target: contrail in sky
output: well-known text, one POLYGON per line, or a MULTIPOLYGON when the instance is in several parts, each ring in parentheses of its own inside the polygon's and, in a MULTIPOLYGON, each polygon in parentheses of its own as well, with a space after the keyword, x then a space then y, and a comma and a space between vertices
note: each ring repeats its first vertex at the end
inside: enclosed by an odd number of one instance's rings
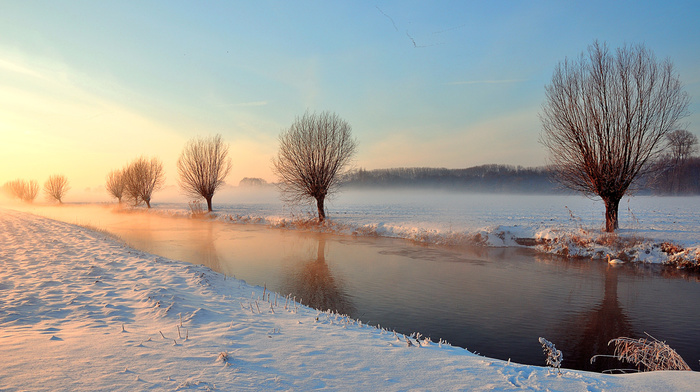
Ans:
POLYGON ((382 14, 391 21, 391 22, 393 26, 397 32, 399 31, 393 19, 394 18, 392 18, 384 12, 377 6, 375 6, 381 14, 382 14))

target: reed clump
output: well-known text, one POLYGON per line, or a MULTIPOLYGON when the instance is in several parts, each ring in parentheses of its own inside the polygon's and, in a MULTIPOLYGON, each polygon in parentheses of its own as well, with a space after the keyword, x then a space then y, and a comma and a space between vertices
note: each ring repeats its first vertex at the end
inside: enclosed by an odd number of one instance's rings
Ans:
MULTIPOLYGON (((658 340, 647 334, 650 339, 644 338, 635 339, 627 337, 620 337, 609 341, 608 345, 614 344, 615 348, 613 357, 623 362, 634 364, 640 371, 681 370, 685 370, 690 371, 691 369, 678 353, 664 342, 658 340)), ((604 355, 598 355, 591 358, 591 364, 596 358, 604 355)))

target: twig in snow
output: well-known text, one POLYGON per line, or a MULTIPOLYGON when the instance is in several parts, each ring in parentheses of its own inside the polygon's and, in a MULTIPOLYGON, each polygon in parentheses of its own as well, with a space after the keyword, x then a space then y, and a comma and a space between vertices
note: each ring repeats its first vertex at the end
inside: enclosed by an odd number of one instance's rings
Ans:
POLYGON ((539 341, 543 348, 544 353, 547 355, 546 364, 558 370, 558 373, 561 374, 560 366, 563 359, 563 355, 561 351, 557 349, 553 343, 548 341, 544 337, 539 337, 539 341))

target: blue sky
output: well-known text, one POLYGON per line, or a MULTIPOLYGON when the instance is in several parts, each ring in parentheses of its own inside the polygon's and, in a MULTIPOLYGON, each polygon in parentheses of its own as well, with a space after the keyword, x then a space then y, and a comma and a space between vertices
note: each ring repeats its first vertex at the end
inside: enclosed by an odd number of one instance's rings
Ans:
POLYGON ((64 173, 77 188, 101 186, 107 172, 142 154, 163 159, 170 184, 175 184, 175 162, 186 140, 194 136, 221 133, 231 145, 234 169, 228 181, 235 184, 245 176, 274 180, 269 163, 277 148, 277 135, 305 111, 332 110, 349 122, 360 144, 355 165, 369 169, 406 166, 463 167, 491 163, 537 166, 546 164, 546 151, 538 142, 540 127, 538 114, 555 65, 567 57, 576 57, 597 39, 615 47, 628 43, 643 43, 660 58, 671 58, 692 100, 688 129, 699 136, 700 58, 700 1, 598 1, 380 1, 370 2, 306 1, 6 1, 0 5, 0 184, 17 177, 42 181, 52 173, 64 173))

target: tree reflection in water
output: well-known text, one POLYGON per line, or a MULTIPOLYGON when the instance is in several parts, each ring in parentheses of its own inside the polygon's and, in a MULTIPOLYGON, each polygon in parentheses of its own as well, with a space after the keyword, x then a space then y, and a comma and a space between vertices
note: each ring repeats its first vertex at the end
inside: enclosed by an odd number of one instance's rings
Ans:
POLYGON ((613 353, 613 347, 607 345, 610 340, 621 336, 633 337, 638 334, 633 328, 629 318, 625 313, 620 304, 617 292, 619 267, 613 266, 608 266, 604 275, 604 293, 602 301, 595 307, 589 311, 578 315, 572 319, 566 320, 561 325, 565 328, 560 333, 560 341, 555 342, 564 354, 564 367, 600 372, 604 370, 628 368, 630 367, 613 358, 599 357, 591 364, 590 359, 595 355, 613 353))
POLYGON ((285 290, 303 301, 305 305, 321 310, 332 310, 338 313, 353 316, 356 312, 355 306, 351 301, 342 286, 342 280, 338 279, 333 276, 325 258, 326 241, 323 235, 319 235, 315 258, 311 255, 307 261, 303 261, 300 268, 290 273, 285 284, 285 290))

